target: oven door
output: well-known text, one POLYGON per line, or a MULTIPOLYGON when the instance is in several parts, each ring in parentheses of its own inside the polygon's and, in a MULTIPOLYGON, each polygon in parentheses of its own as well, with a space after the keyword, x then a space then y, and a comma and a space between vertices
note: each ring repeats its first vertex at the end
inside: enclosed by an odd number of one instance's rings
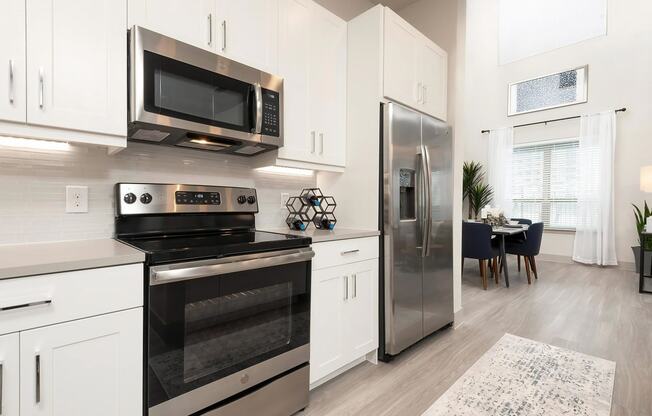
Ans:
POLYGON ((191 414, 308 362, 309 358, 309 328, 311 259, 315 253, 309 248, 296 249, 237 256, 213 260, 150 267, 148 346, 148 394, 149 414, 153 416, 167 415, 182 416, 191 414))

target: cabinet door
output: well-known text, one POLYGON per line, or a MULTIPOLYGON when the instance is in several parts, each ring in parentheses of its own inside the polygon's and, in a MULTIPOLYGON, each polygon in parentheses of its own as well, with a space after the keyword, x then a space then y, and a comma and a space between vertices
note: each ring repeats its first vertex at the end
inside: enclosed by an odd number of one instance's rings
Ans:
POLYGON ((344 166, 346 155, 346 96, 347 50, 347 23, 315 3, 313 10, 310 37, 311 41, 310 54, 310 82, 309 80, 311 128, 316 130, 315 147, 318 162, 323 164, 344 166))
POLYGON ((421 40, 420 35, 415 29, 399 16, 389 9, 385 7, 384 54, 384 96, 413 108, 418 108, 421 102, 422 89, 419 78, 420 74, 418 67, 418 50, 421 40))
POLYGON ((343 318, 344 306, 347 296, 346 266, 340 266, 314 271, 312 275, 311 296, 310 369, 310 383, 315 382, 346 364, 346 354, 344 347, 345 322, 343 318))
POLYGON ((421 74, 420 79, 423 84, 423 91, 422 108, 424 112, 445 121, 447 114, 447 53, 436 45, 428 40, 424 40, 425 42, 421 45, 420 52, 421 61, 420 66, 421 74))
POLYGON ((129 0, 129 29, 134 25, 138 25, 189 44, 208 50, 215 51, 217 43, 218 23, 215 13, 215 0, 195 0, 191 1, 177 0, 129 0))
POLYGON ((356 359, 378 348, 378 258, 348 265, 349 287, 349 300, 346 304, 345 319, 347 325, 346 344, 347 353, 350 360, 356 359))
POLYGON ((282 158, 303 161, 314 159, 315 155, 316 130, 309 130, 309 112, 308 105, 311 94, 309 90, 310 27, 311 21, 312 5, 309 0, 279 0, 279 54, 278 59, 279 73, 284 79, 284 146, 278 150, 278 156, 282 158))
POLYGON ((250 66, 275 74, 278 70, 278 23, 279 7, 278 0, 217 0, 216 14, 218 17, 216 23, 218 29, 217 38, 217 53, 250 66))
POLYGON ((127 98, 127 81, 126 0, 59 0, 55 1, 27 0, 27 122, 32 124, 123 136, 126 136, 127 98))
POLYGON ((129 310, 40 328, 20 333, 20 396, 21 416, 45 415, 50 416, 134 416, 142 413, 143 335, 142 330, 143 308, 129 310))
POLYGON ((9 334, 0 337, 0 415, 5 416, 19 416, 19 410, 19 337, 18 333, 9 334))
POLYGON ((0 120, 26 122, 25 79, 25 0, 8 0, 3 2, 0 18, 0 36, 3 40, 0 44, 0 120))

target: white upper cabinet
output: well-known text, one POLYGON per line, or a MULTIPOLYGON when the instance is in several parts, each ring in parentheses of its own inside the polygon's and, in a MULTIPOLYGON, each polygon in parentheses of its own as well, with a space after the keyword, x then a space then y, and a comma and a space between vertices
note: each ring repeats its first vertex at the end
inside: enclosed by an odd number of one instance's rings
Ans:
POLYGON ((278 70, 278 15, 279 9, 278 0, 217 0, 216 7, 216 15, 217 19, 213 24, 216 31, 216 52, 229 58, 264 71, 275 74, 278 70))
POLYGON ((7 0, 2 2, 2 9, 0 13, 0 36, 3 40, 0 45, 0 120, 20 122, 26 122, 25 77, 25 0, 7 0))
POLYGON ((421 85, 418 61, 419 34, 414 28, 389 9, 385 9, 384 53, 384 96, 393 99, 414 108, 418 107, 421 100, 421 85))
POLYGON ((52 1, 26 0, 27 24, 27 120, 28 124, 115 135, 126 136, 127 102, 127 71, 126 30, 126 1, 104 0, 62 0, 52 1))
POLYGON ((447 53, 432 42, 422 43, 420 56, 422 60, 420 67, 422 73, 420 78, 423 84, 422 106, 425 113, 430 114, 442 120, 446 120, 447 116, 447 53))
POLYGON ((445 121, 447 113, 447 53, 427 38, 416 29, 389 8, 384 7, 384 71, 383 94, 386 98, 396 101, 445 121))
POLYGON ((312 167, 329 171, 331 167, 342 169, 345 165, 346 153, 346 52, 347 27, 346 22, 310 0, 280 0, 279 17, 279 75, 284 78, 284 147, 279 150, 278 155, 280 159, 277 163, 282 165, 289 161, 306 162, 312 165, 299 165, 296 167, 312 167))
POLYGON ((129 0, 129 24, 129 28, 135 25, 141 26, 156 32, 192 45, 209 50, 214 50, 217 40, 214 33, 217 21, 215 0, 129 0))
POLYGON ((129 26, 138 25, 189 44, 196 46, 270 73, 277 73, 278 0, 195 0, 191 1, 177 0, 129 0, 129 26))
POLYGON ((9 334, 0 337, 0 415, 5 416, 19 416, 19 406, 20 394, 19 390, 20 370, 19 337, 18 333, 9 334))

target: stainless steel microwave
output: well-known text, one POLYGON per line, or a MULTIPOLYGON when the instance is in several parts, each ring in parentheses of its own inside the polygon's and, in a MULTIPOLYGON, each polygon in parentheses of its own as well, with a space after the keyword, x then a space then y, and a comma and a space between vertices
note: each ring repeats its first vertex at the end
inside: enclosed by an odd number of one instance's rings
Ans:
POLYGON ((129 32, 129 107, 128 140, 250 156, 283 146, 283 79, 276 76, 137 26, 129 32))

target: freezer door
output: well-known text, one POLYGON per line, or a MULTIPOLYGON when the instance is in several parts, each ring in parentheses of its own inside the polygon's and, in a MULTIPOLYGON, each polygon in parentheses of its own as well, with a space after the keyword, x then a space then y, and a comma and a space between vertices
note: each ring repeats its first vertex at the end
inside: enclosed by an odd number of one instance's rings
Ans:
POLYGON ((422 233, 423 224, 420 219, 424 217, 423 196, 425 189, 420 181, 421 151, 421 115, 390 102, 384 108, 383 187, 383 217, 385 285, 384 295, 385 329, 385 353, 394 355, 421 339, 423 334, 422 279, 422 233))
POLYGON ((426 158, 429 162, 430 181, 430 221, 427 227, 428 233, 426 255, 423 259, 423 311, 424 315, 423 328, 424 337, 453 321, 453 304, 452 225, 452 197, 453 193, 452 184, 452 133, 450 127, 441 121, 423 115, 422 122, 422 142, 427 152, 426 158))

